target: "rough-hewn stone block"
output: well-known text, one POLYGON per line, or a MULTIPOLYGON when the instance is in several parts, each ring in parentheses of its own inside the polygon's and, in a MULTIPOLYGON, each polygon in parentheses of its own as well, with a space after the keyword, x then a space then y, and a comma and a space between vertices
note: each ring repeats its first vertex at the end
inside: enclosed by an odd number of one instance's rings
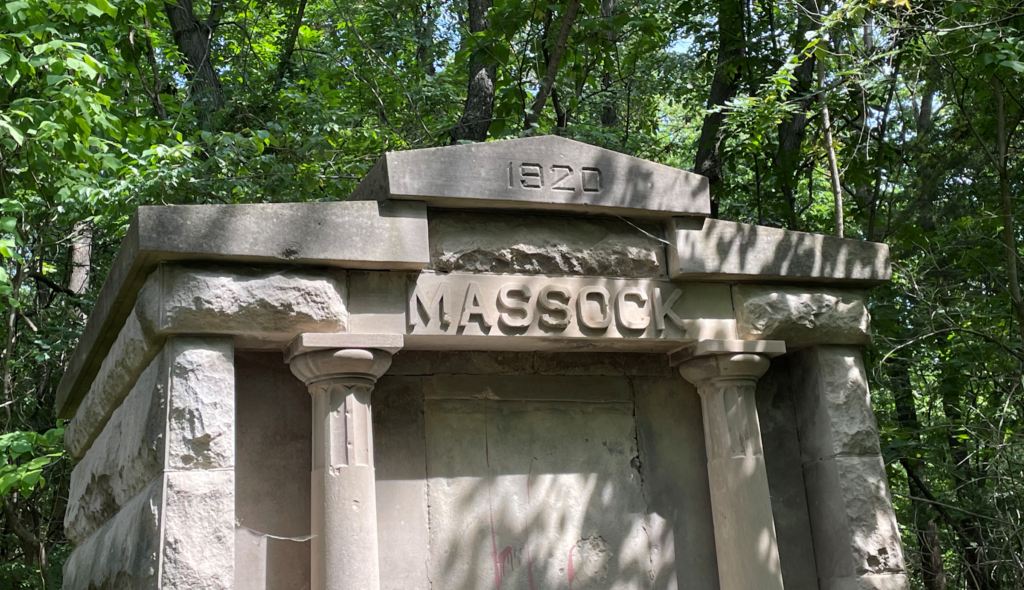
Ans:
POLYGON ((866 285, 878 284, 891 279, 889 248, 884 244, 711 219, 689 217, 670 219, 667 229, 669 246, 669 270, 671 278, 685 278, 689 280, 772 281, 843 283, 866 285))
POLYGON ((819 579, 842 578, 904 573, 905 568, 899 533, 891 502, 883 460, 880 456, 868 457, 838 457, 806 464, 804 470, 805 483, 808 494, 808 505, 815 546, 815 555, 819 579))
POLYGON ((75 544, 81 544, 89 534, 105 522, 164 470, 231 468, 234 464, 234 380, 233 347, 229 339, 170 338, 160 355, 149 365, 123 403, 115 412, 82 460, 73 470, 65 522, 66 536, 75 544))
POLYGON ((825 290, 766 285, 734 285, 732 294, 735 308, 738 336, 746 340, 784 340, 789 348, 819 344, 869 344, 871 339, 870 322, 866 296, 863 292, 843 290, 825 290))
POLYGON ((158 342, 144 332, 134 312, 129 317, 114 343, 111 347, 74 418, 68 425, 65 434, 65 445, 73 457, 81 457, 100 433, 110 417, 128 394, 137 378, 159 349, 158 342))
POLYGON ((819 585, 820 590, 906 590, 910 588, 910 584, 906 574, 885 574, 881 575, 870 575, 825 579, 820 580, 819 585))
POLYGON ((573 275, 643 278, 663 278, 667 276, 662 228, 653 224, 633 223, 618 219, 552 217, 435 211, 431 212, 429 226, 431 268, 439 272, 472 272, 573 275))
POLYGON ((160 517, 163 495, 163 478, 157 478, 123 508, 113 519, 109 520, 80 546, 71 553, 64 566, 63 590, 155 590, 159 588, 158 581, 160 542, 160 517))
POLYGON ((235 529, 234 475, 232 471, 201 471, 173 472, 167 474, 166 497, 162 545, 161 589, 234 590, 234 549, 235 529))
POLYGON ((855 347, 833 346, 818 346, 797 351, 794 355, 794 370, 793 390, 796 406, 796 416, 800 434, 802 459, 806 462, 829 458, 839 455, 880 455, 877 423, 872 409, 866 371, 860 350, 855 347))
POLYGON ((241 343, 278 348, 286 344, 296 335, 303 332, 338 332, 347 330, 346 286, 343 271, 303 271, 237 267, 213 267, 165 264, 160 266, 147 281, 139 295, 135 310, 145 331, 154 334, 224 334, 237 335, 241 343))

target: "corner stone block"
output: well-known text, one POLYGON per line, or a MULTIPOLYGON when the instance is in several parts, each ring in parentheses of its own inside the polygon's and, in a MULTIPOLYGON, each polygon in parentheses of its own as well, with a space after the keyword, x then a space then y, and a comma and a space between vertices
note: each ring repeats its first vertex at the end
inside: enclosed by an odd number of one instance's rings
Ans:
POLYGON ((862 589, 901 590, 908 588, 902 547, 878 440, 878 431, 872 410, 863 361, 859 349, 845 346, 818 346, 799 351, 790 359, 797 424, 803 463, 804 480, 819 582, 822 589, 858 590, 862 589))
POLYGON ((161 589, 213 590, 234 590, 235 517, 234 472, 226 471, 211 471, 171 472, 166 475, 166 500, 162 546, 161 589))
POLYGON ((301 332, 345 332, 348 328, 346 272, 337 270, 305 271, 239 267, 222 267, 163 264, 152 273, 140 292, 135 311, 144 330, 153 335, 186 334, 230 334, 258 348, 280 348, 301 332))
POLYGON ((732 292, 739 338, 745 340, 783 340, 789 348, 825 344, 839 344, 860 345, 869 344, 871 340, 870 323, 866 294, 862 291, 797 287, 770 285, 734 285, 732 292))
POLYGON ((843 346, 819 346, 799 350, 793 354, 795 365, 800 369, 793 372, 793 385, 796 396, 797 420, 800 435, 802 460, 806 462, 830 458, 839 455, 880 455, 879 436, 876 419, 872 409, 866 371, 859 348, 843 346))
POLYGON ((122 405, 118 408, 72 473, 65 523, 66 536, 78 546, 163 471, 178 470, 229 469, 234 468, 234 350, 230 339, 174 337, 168 340, 162 352, 145 370, 122 405))
POLYGON ((805 465, 805 481, 818 572, 824 589, 826 581, 869 576, 889 576, 905 574, 904 559, 897 523, 893 512, 883 460, 879 457, 839 457, 805 465))

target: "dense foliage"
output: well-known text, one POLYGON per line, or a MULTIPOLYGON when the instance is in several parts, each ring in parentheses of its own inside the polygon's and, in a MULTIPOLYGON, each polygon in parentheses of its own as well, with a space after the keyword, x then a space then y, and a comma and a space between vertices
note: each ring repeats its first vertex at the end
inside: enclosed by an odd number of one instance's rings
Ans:
POLYGON ((868 355, 883 444, 914 585, 928 590, 1024 588, 1024 301, 1021 294, 1021 125, 1024 107, 1024 7, 1009 0, 711 0, 565 0, 557 5, 524 0, 167 0, 15 0, 0 3, 0 349, 0 588, 58 588, 67 545, 61 530, 69 471, 53 409, 55 386, 134 208, 147 204, 342 200, 383 151, 537 134, 557 134, 709 175, 716 214, 721 218, 885 242, 891 245, 897 278, 874 293, 875 342, 868 355))

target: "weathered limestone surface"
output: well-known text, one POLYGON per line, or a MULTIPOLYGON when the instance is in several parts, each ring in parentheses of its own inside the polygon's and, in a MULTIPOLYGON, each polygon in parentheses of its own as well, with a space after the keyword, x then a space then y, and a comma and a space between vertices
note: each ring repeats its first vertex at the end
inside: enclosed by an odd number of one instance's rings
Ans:
POLYGON ((77 412, 67 427, 65 434, 65 445, 73 457, 80 458, 99 434, 115 410, 127 396, 137 378, 159 349, 158 343, 144 332, 134 312, 132 312, 111 347, 77 412))
POLYGON ((350 201, 393 199, 423 201, 434 207, 536 209, 604 213, 665 219, 673 215, 708 215, 710 211, 708 180, 703 176, 556 136, 537 137, 387 153, 370 171, 349 198, 350 201))
POLYGON ((439 272, 473 272, 597 276, 639 278, 667 278, 664 244, 661 240, 662 228, 655 224, 632 223, 619 219, 582 218, 439 211, 431 211, 429 226, 431 268, 439 272))
POLYGON ((234 493, 234 473, 230 470, 171 471, 166 477, 166 498, 162 545, 161 589, 218 590, 234 590, 234 522, 235 518, 234 493))
POLYGON ((212 206, 139 207, 112 267, 57 392, 58 416, 71 418, 93 379, 146 278, 159 262, 174 260, 216 260, 221 263, 228 262, 331 266, 346 268, 415 270, 424 268, 428 263, 426 209, 422 203, 385 203, 326 202, 321 203, 267 204, 212 206))
POLYGON ((153 273, 139 294, 136 312, 144 329, 153 334, 189 333, 194 334, 238 334, 243 341, 286 343, 300 332, 343 331, 347 329, 346 291, 344 271, 301 271, 235 267, 214 267, 163 264, 153 273))
POLYGON ((64 566, 63 590, 155 590, 159 587, 158 582, 160 536, 160 513, 162 509, 163 489, 163 478, 156 478, 123 508, 116 517, 108 521, 70 555, 64 566))
POLYGON ((814 289, 809 292, 806 288, 768 285, 741 285, 734 285, 732 294, 735 308, 738 337, 748 340, 783 340, 791 347, 805 346, 819 344, 869 344, 871 339, 870 324, 866 293, 859 291, 814 289))
POLYGON ((816 346, 797 351, 791 362, 805 483, 818 573, 821 588, 858 588, 905 589, 907 585, 902 548, 878 441, 877 428, 871 408, 866 376, 860 350, 854 347, 834 346, 816 346))
POLYGON ((65 524, 67 538, 77 545, 124 506, 144 487, 165 470, 232 468, 234 464, 234 371, 232 342, 227 339, 204 339, 178 337, 169 339, 161 354, 149 365, 72 474, 65 524))
POLYGON ((667 225, 669 248, 669 270, 671 278, 685 278, 693 280, 772 281, 843 283, 866 285, 878 284, 892 279, 888 246, 884 244, 738 223, 720 220, 690 217, 671 219, 667 225))

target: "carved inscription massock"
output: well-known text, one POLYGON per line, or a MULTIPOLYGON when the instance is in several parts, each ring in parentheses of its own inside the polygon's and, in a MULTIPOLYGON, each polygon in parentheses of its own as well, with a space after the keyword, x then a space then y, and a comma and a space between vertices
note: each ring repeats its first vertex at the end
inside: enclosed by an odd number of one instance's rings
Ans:
POLYGON ((459 275, 423 275, 410 289, 408 303, 408 324, 413 334, 542 335, 556 336, 685 337, 686 323, 675 308, 684 292, 676 285, 659 281, 556 279, 544 277, 510 277, 459 275))

